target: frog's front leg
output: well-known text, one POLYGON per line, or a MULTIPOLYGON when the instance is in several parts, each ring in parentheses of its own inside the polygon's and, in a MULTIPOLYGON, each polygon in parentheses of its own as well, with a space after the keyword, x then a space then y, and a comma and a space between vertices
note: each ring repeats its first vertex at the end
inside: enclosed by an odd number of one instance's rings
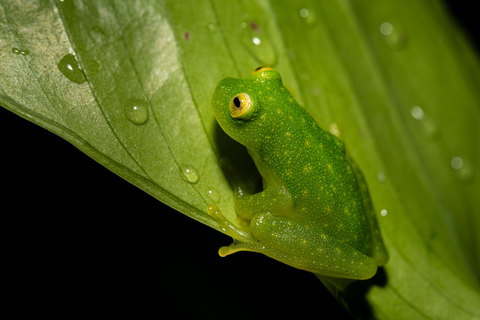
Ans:
POLYGON ((236 187, 235 198, 235 205, 237 220, 235 225, 227 219, 216 205, 210 205, 207 209, 208 214, 215 218, 224 232, 233 238, 234 242, 228 247, 221 247, 219 253, 222 257, 241 250, 261 252, 263 245, 255 237, 251 231, 251 220, 256 216, 265 213, 274 213, 278 216, 292 211, 293 205, 292 197, 285 187, 278 187, 274 186, 256 194, 247 194, 242 187, 236 187))
POLYGON ((293 201, 290 193, 284 186, 280 187, 273 186, 275 187, 270 187, 261 192, 253 194, 246 194, 241 187, 237 187, 235 198, 235 207, 238 219, 243 219, 243 222, 249 223, 255 215, 266 213, 274 213, 279 216, 291 213, 293 210, 293 201))

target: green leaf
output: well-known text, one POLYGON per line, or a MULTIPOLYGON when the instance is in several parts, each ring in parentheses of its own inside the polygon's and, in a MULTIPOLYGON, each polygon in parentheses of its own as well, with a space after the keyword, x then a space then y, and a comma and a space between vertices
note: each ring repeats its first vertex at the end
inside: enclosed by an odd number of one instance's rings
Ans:
POLYGON ((439 2, 435 1, 261 1, 105 1, 85 2, 64 0, 59 2, 38 1, 0 1, 0 105, 59 135, 106 167, 173 208, 217 230, 218 226, 206 213, 207 204, 214 202, 234 221, 232 191, 218 164, 219 157, 241 153, 233 159, 244 159, 245 153, 220 132, 210 109, 210 97, 217 82, 225 76, 244 77, 259 65, 269 65, 280 71, 285 83, 325 130, 338 128, 342 139, 366 177, 391 260, 373 281, 356 284, 340 298, 358 317, 395 318, 475 319, 480 317, 480 188, 480 128, 480 65, 472 49, 439 2), (361 306, 357 305, 358 293, 354 287, 361 287, 361 306))

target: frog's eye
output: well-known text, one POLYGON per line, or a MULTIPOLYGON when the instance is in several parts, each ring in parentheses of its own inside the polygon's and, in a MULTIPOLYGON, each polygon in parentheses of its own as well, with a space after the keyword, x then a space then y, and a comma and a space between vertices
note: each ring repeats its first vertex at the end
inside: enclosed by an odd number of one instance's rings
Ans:
POLYGON ((256 73, 257 73, 269 70, 273 70, 273 68, 266 66, 260 66, 256 68, 252 73, 252 75, 256 73))
POLYGON ((230 114, 232 118, 244 118, 250 113, 252 105, 252 101, 250 97, 247 93, 242 93, 235 95, 230 102, 229 107, 230 114))

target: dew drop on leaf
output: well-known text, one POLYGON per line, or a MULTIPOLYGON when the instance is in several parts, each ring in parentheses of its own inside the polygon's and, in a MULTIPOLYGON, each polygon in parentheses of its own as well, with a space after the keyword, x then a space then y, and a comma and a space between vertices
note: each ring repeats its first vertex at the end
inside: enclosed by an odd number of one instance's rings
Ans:
POLYGON ((76 83, 80 84, 85 82, 86 80, 84 72, 81 70, 75 57, 73 54, 67 54, 62 58, 58 64, 58 68, 62 73, 66 77, 70 80, 76 83))
POLYGON ((406 32, 401 31, 401 27, 395 26, 388 22, 385 22, 381 24, 379 29, 381 34, 384 36, 385 43, 391 48, 396 50, 405 48, 408 41, 408 37, 406 32))
POLYGON ((22 55, 26 55, 30 53, 29 52, 28 50, 23 50, 16 48, 12 48, 12 52, 16 54, 22 55))
POLYGON ((413 106, 410 110, 410 114, 413 118, 417 120, 420 125, 421 129, 426 136, 431 139, 435 140, 436 139, 440 136, 440 132, 438 126, 433 118, 426 113, 420 106, 413 106))
POLYGON ((266 65, 273 67, 277 64, 278 56, 276 49, 273 43, 269 37, 268 29, 261 24, 254 21, 250 21, 250 23, 241 24, 241 34, 242 44, 251 55, 257 60, 259 64, 266 65), (246 26, 250 26, 249 28, 246 26))
POLYGON ((415 107, 412 107, 410 112, 413 118, 417 119, 418 120, 422 120, 424 117, 424 112, 422 108, 418 106, 413 106, 415 107))
POLYGON ((453 157, 451 161, 451 165, 453 169, 458 170, 462 168, 463 166, 463 159, 460 157, 453 157))
POLYGON ((212 30, 210 31, 215 31, 216 29, 216 28, 215 24, 211 23, 208 25, 208 29, 212 30))
POLYGON ((208 196, 212 201, 217 202, 220 200, 220 196, 218 192, 216 190, 212 189, 208 190, 208 196))
POLYGON ((460 181, 466 183, 468 183, 472 181, 474 177, 474 171, 472 167, 467 160, 462 158, 458 156, 456 156, 451 159, 450 164, 455 173, 460 181))
POLYGON ((307 8, 302 8, 299 12, 300 16, 307 25, 314 25, 317 21, 315 13, 311 10, 305 9, 307 8))
POLYGON ((379 171, 377 174, 377 178, 379 182, 385 182, 386 180, 386 176, 384 172, 383 171, 379 171))
POLYGON ((340 137, 340 131, 338 125, 335 123, 331 123, 329 128, 329 132, 338 138, 340 137))
POLYGON ((149 117, 149 114, 147 102, 145 100, 136 98, 132 98, 127 100, 125 104, 125 113, 127 118, 133 123, 139 125, 146 123, 149 117))
POLYGON ((198 172, 192 167, 190 166, 185 166, 181 168, 181 170, 182 178, 189 183, 191 183, 193 184, 198 182, 199 178, 198 172))

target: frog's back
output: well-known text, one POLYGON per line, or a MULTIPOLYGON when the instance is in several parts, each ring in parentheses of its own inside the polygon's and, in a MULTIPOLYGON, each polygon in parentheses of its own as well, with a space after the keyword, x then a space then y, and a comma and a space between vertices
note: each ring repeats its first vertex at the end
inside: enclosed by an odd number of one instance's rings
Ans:
POLYGON ((368 223, 365 218, 367 209, 355 173, 345 154, 343 144, 336 137, 320 128, 311 115, 300 106, 296 105, 283 110, 279 121, 268 128, 265 135, 266 143, 263 144, 261 155, 269 168, 287 187, 294 199, 294 213, 291 218, 301 221, 308 221, 317 227, 326 230, 331 235, 346 242, 366 254, 372 256, 371 248, 368 244, 371 236, 368 223), (348 232, 355 229, 357 232, 348 232))

